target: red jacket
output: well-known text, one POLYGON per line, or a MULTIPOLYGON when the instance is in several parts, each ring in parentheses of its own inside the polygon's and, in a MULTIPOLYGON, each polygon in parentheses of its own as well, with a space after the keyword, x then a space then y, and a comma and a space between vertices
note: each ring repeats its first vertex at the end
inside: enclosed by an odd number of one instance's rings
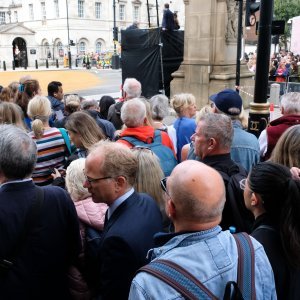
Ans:
MULTIPOLYGON (((120 138, 128 136, 134 137, 141 141, 142 141, 147 144, 149 144, 153 142, 155 129, 151 126, 141 126, 143 127, 130 128, 126 128, 121 132, 120 137, 120 138)), ((176 157, 173 144, 167 133, 163 131, 161 131, 162 144, 165 146, 169 147, 172 151, 175 157, 176 157)), ((134 146, 127 141, 120 139, 116 142, 122 143, 131 148, 134 146)))
POLYGON ((287 115, 279 118, 271 122, 269 128, 268 126, 266 130, 267 132, 267 138, 268 142, 267 151, 265 155, 265 160, 269 159, 274 148, 275 147, 278 140, 283 133, 291 126, 300 124, 300 115, 287 115))

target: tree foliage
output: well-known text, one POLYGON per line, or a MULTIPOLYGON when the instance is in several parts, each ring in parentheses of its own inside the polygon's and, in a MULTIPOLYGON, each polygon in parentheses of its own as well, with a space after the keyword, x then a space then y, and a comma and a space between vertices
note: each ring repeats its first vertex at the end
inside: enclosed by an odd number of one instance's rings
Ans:
POLYGON ((285 34, 281 36, 281 40, 285 47, 286 48, 288 37, 290 37, 290 26, 288 26, 288 20, 294 17, 299 16, 300 16, 300 0, 275 0, 274 3, 274 12, 275 20, 284 20, 286 24, 285 29, 285 34))

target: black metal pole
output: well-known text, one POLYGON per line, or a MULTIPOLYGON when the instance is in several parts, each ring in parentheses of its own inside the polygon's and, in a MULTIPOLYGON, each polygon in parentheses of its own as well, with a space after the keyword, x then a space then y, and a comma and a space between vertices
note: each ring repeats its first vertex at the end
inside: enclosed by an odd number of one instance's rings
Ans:
POLYGON ((159 27, 159 18, 158 5, 158 1, 156 0, 156 5, 157 19, 157 27, 159 27))
POLYGON ((67 26, 68 42, 68 53, 69 69, 71 69, 72 68, 71 59, 70 42, 69 23, 69 19, 68 4, 68 0, 66 0, 66 6, 67 22, 67 26))
POLYGON ((258 37, 257 61, 256 66, 256 75, 254 97, 254 102, 259 103, 266 103, 267 101, 268 73, 269 74, 270 51, 271 45, 271 31, 273 15, 273 4, 274 0, 261 0, 260 5, 260 16, 258 32, 259 32, 258 37))
POLYGON ((119 69, 119 55, 117 54, 116 47, 116 42, 117 42, 115 34, 116 28, 116 4, 115 0, 113 0, 113 36, 114 48, 114 52, 112 56, 112 69, 119 69))
POLYGON ((151 23, 150 20, 150 13, 149 4, 149 0, 147 0, 147 6, 148 20, 148 27, 150 28, 151 23))
POLYGON ((248 131, 252 133, 258 137, 263 130, 265 129, 269 122, 269 104, 267 101, 267 92, 269 72, 270 51, 271 43, 271 32, 273 13, 273 6, 274 0, 261 0, 260 5, 260 16, 258 32, 258 45, 257 54, 256 73, 255 78, 254 101, 250 103, 250 107, 248 125, 248 131))
POLYGON ((242 0, 238 0, 239 5, 238 18, 238 24, 237 41, 237 45, 236 64, 236 89, 237 93, 239 93, 240 77, 240 67, 241 61, 240 63, 242 44, 242 26, 243 8, 243 2, 242 0))

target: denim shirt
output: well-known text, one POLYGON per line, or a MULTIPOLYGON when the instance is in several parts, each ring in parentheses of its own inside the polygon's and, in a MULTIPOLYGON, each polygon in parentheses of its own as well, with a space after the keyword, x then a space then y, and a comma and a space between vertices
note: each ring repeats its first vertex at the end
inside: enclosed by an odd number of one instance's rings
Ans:
MULTIPOLYGON (((234 239, 229 231, 221 231, 221 226, 217 226, 209 230, 190 233, 184 233, 173 237, 167 243, 160 247, 150 250, 150 254, 153 260, 158 259, 163 259, 172 261, 184 268, 199 280, 218 298, 223 299, 225 286, 228 281, 237 281, 237 268, 238 258, 237 247, 234 239)), ((139 272, 132 281, 129 297, 130 300, 145 299, 185 299, 176 290, 159 279, 145 272, 139 272)), ((251 238, 255 253, 255 277, 256 299, 277 299, 274 280, 273 272, 262 245, 258 243, 255 239, 251 238)))
POLYGON ((241 123, 237 120, 233 120, 232 123, 234 130, 234 134, 230 152, 232 160, 238 164, 242 165, 246 169, 248 173, 253 166, 257 164, 260 160, 260 149, 258 139, 254 135, 243 130, 241 123))

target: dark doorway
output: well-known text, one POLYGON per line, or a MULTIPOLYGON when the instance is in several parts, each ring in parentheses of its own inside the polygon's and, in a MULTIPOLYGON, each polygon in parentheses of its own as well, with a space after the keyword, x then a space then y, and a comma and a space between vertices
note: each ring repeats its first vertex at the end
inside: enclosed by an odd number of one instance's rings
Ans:
POLYGON ((17 67, 22 67, 27 68, 28 64, 27 53, 27 48, 25 40, 22 38, 18 37, 14 39, 12 44, 13 48, 13 60, 16 68, 17 67))

